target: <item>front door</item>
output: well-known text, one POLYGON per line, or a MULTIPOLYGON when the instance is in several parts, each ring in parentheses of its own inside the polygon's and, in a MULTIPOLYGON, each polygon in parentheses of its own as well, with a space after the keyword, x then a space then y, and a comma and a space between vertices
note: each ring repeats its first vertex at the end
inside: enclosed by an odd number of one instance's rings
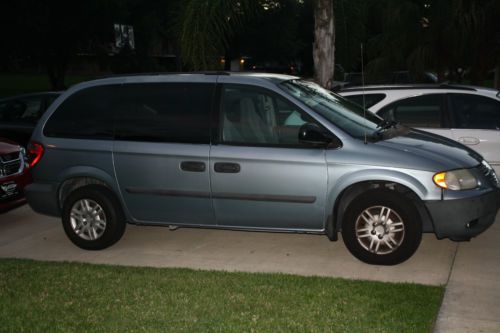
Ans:
POLYGON ((298 133, 300 125, 313 120, 290 102, 271 91, 244 85, 224 85, 222 89, 218 144, 213 145, 210 152, 210 172, 213 202, 218 225, 232 227, 307 230, 320 230, 324 228, 325 214, 325 203, 327 184, 327 169, 324 149, 301 146, 298 140, 298 133))
POLYGON ((449 94, 452 113, 454 120, 454 125, 451 131, 454 139, 462 143, 479 152, 484 158, 495 169, 496 173, 500 173, 500 102, 486 97, 475 95, 454 93, 456 94, 449 94))

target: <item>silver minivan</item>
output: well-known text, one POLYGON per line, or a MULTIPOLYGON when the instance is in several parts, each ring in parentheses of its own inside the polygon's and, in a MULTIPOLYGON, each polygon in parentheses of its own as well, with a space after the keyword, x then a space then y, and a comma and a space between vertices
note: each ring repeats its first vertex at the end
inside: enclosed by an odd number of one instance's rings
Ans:
POLYGON ((457 241, 468 240, 482 232, 493 223, 500 204, 500 185, 495 173, 479 154, 452 140, 386 121, 313 83, 289 76, 265 74, 201 73, 115 77, 82 83, 71 88, 55 101, 40 121, 32 137, 28 150, 34 182, 25 189, 30 206, 37 212, 61 217, 64 230, 72 242, 81 248, 95 250, 106 248, 119 240, 124 232, 126 224, 325 234, 333 241, 341 231, 343 242, 355 257, 369 264, 393 265, 408 259, 418 248, 423 232, 432 232, 439 238, 447 238, 457 241))

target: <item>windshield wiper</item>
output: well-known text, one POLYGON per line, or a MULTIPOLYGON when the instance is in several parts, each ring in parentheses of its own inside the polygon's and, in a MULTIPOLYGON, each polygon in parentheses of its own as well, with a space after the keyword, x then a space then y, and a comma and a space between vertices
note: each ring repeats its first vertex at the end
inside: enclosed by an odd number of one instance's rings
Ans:
POLYGON ((379 132, 380 132, 384 130, 388 129, 392 127, 396 127, 398 123, 399 122, 397 122, 393 120, 386 120, 384 119, 381 123, 377 125, 377 129, 378 128, 380 129, 376 131, 379 132))

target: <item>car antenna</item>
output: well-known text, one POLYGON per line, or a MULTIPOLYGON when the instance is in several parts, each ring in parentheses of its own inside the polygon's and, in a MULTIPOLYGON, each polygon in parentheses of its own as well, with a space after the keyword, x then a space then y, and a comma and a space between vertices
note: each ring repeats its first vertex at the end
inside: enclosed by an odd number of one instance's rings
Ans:
POLYGON ((364 143, 366 146, 367 142, 366 123, 366 111, 365 92, 365 87, 364 70, 363 43, 360 44, 361 52, 361 69, 362 89, 363 109, 363 115, 365 124, 364 125, 364 143))

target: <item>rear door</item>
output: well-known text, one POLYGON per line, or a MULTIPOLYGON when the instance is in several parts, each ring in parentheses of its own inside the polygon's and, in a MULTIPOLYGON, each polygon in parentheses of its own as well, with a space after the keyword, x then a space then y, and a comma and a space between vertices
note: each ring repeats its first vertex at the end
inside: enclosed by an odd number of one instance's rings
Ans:
POLYGON ((210 157, 210 171, 213 201, 218 225, 241 228, 286 229, 303 230, 319 230, 324 227, 325 215, 325 202, 327 183, 327 168, 324 148, 303 147, 298 141, 299 127, 306 122, 314 122, 293 104, 270 90, 244 85, 235 85, 225 84, 222 90, 218 143, 212 146, 210 157))
POLYGON ((126 84, 122 88, 121 100, 115 110, 115 123, 114 162, 117 179, 122 197, 128 210, 135 220, 146 222, 198 225, 210 225, 215 223, 215 219, 210 196, 210 182, 208 173, 211 108, 215 84, 215 77, 208 76, 200 78, 199 82, 139 83, 126 84))
POLYGON ((494 168, 497 173, 500 172, 500 102, 491 98, 470 94, 453 93, 448 95, 453 117, 453 123, 452 134, 454 139, 462 143, 479 152, 494 168))

